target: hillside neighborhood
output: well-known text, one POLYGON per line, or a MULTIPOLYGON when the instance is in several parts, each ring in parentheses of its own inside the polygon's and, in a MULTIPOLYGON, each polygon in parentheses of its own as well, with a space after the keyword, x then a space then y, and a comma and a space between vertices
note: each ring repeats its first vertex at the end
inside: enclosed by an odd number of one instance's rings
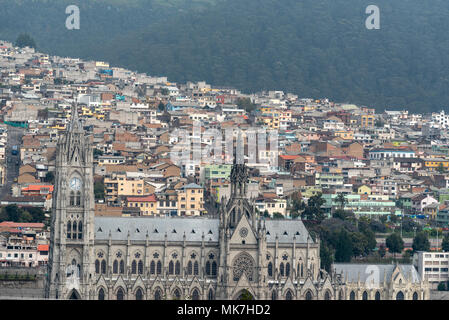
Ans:
MULTIPOLYGON (((266 91, 249 94, 235 88, 219 87, 202 82, 173 83, 163 76, 152 76, 112 66, 107 62, 52 56, 27 48, 19 48, 8 42, 0 42, 0 267, 17 266, 31 268, 46 265, 48 258, 52 202, 55 184, 56 147, 60 133, 65 131, 76 111, 94 146, 94 172, 95 216, 132 217, 219 216, 219 203, 233 194, 230 178, 233 165, 239 158, 249 168, 249 181, 246 191, 247 197, 267 220, 303 219, 304 223, 321 241, 321 263, 328 272, 333 263, 403 262, 413 264, 421 277, 430 282, 434 290, 449 291, 449 114, 445 112, 413 114, 405 110, 384 110, 333 101, 327 98, 305 98, 281 91, 266 91), (226 142, 229 137, 240 141, 241 149, 235 149, 226 142)), ((77 203, 80 199, 75 192, 67 201, 77 203)))

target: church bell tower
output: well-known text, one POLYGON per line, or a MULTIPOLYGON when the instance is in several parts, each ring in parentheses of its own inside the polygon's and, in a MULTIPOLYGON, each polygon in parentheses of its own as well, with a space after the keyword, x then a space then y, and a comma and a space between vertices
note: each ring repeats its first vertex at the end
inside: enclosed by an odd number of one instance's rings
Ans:
POLYGON ((94 202, 93 179, 93 151, 89 136, 85 134, 78 116, 78 106, 73 106, 71 112, 71 120, 65 133, 60 136, 57 143, 55 170, 55 184, 53 198, 51 220, 51 233, 47 280, 45 292, 47 298, 54 299, 88 299, 88 284, 93 273, 93 263, 89 260, 93 257, 94 239, 94 202))

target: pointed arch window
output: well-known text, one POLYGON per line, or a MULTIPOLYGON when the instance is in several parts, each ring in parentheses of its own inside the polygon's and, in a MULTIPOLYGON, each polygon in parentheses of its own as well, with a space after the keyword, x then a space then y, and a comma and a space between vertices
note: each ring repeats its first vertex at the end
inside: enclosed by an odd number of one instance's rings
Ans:
POLYGON ((143 266, 143 261, 141 260, 139 260, 138 265, 138 272, 139 274, 143 274, 144 264, 143 266))
POLYGON ((355 292, 353 291, 351 291, 350 296, 350 300, 355 300, 355 292))
POLYGON ((121 260, 120 263, 120 274, 124 274, 125 273, 125 269, 124 260, 121 260))
POLYGON ((102 274, 106 274, 106 262, 107 261, 103 260, 101 262, 101 270, 102 274))
POLYGON ((174 274, 174 264, 172 260, 169 262, 169 274, 172 275, 174 274))
POLYGON ((72 225, 73 235, 73 239, 76 239, 77 227, 77 223, 75 220, 72 225))
POLYGON ((211 265, 210 261, 207 261, 206 264, 206 275, 211 275, 211 265))
POLYGON ((404 293, 401 291, 399 291, 396 296, 396 300, 404 300, 404 293))
POLYGON ((124 292, 122 288, 119 288, 117 292, 117 300, 124 300, 124 292))
POLYGON ((155 291, 154 295, 154 299, 157 300, 161 300, 162 298, 162 293, 160 289, 158 287, 155 291))
POLYGON ((150 264, 150 274, 154 275, 156 270, 155 269, 155 263, 153 259, 150 264))
POLYGON ((290 263, 287 262, 286 265, 285 269, 285 273, 286 277, 289 277, 290 275, 290 263))
POLYGON ((212 289, 209 289, 208 296, 208 300, 214 300, 214 293, 212 289))
POLYGON ((273 290, 271 296, 272 300, 276 300, 277 299, 277 295, 275 290, 273 290))
POLYGON ((100 288, 98 295, 98 300, 105 300, 105 293, 103 288, 100 288))
POLYGON ((282 261, 280 264, 280 275, 283 276, 284 276, 284 265, 282 261))
POLYGON ((216 261, 213 261, 212 264, 212 276, 216 276, 217 274, 217 265, 216 261))
POLYGON ((324 298, 324 300, 330 300, 331 296, 330 298, 330 294, 329 290, 326 290, 324 298))
POLYGON ((193 268, 192 261, 189 261, 187 267, 187 273, 188 275, 192 275, 193 271, 193 268))
POLYGON ((293 298, 292 294, 290 290, 288 290, 285 297, 286 300, 293 300, 293 298))
POLYGON ((113 265, 113 273, 116 274, 118 273, 118 261, 116 260, 114 260, 113 265))
POLYGON ((160 260, 157 262, 157 272, 158 276, 160 274, 162 274, 162 264, 160 260))
POLYGON ((95 272, 98 274, 100 274, 100 262, 97 258, 97 260, 95 260, 95 272))
POLYGON ((177 300, 181 299, 181 293, 178 288, 176 288, 173 293, 173 297, 176 301, 177 300))
POLYGON ((137 274, 137 264, 136 260, 134 260, 132 261, 131 270, 131 274, 137 274))
POLYGON ((192 293, 192 300, 200 300, 199 291, 196 289, 194 289, 192 293))
POLYGON ((307 291, 306 296, 306 300, 313 300, 313 297, 311 292, 309 291, 307 291))
POLYGON ((199 275, 199 265, 198 261, 195 261, 194 264, 194 275, 199 275))
POLYGON ((141 288, 138 288, 135 295, 137 301, 138 300, 143 300, 143 293, 141 288))
POLYGON ((380 292, 378 291, 376 291, 375 296, 375 300, 381 300, 380 292))
POLYGON ((362 295, 362 300, 368 300, 368 294, 365 290, 362 295))
POLYGON ((267 267, 268 271, 268 276, 271 277, 273 276, 273 272, 272 268, 273 270, 272 266, 272 262, 269 262, 268 265, 268 269, 267 267))
POLYGON ((176 261, 175 266, 175 273, 176 275, 180 275, 180 268, 181 270, 180 266, 180 262, 178 261, 176 261))
POLYGON ((305 276, 304 275, 304 272, 303 263, 301 263, 300 272, 301 277, 305 276))
POLYGON ((418 294, 419 293, 415 292, 413 294, 413 300, 418 300, 418 294))

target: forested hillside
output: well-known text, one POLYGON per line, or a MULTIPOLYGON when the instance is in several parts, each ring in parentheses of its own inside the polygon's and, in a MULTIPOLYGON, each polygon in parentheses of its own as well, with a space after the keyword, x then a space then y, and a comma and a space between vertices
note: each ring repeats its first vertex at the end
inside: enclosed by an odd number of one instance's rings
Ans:
POLYGON ((381 30, 366 30, 365 25, 365 9, 372 1, 354 0, 120 0, 0 0, 0 39, 14 41, 20 33, 26 32, 35 39, 38 50, 58 55, 105 60, 114 64, 154 75, 167 75, 171 81, 205 80, 215 85, 233 86, 248 92, 270 89, 284 90, 296 93, 303 97, 328 97, 336 101, 363 104, 382 110, 386 108, 404 108, 422 112, 447 108, 447 94, 449 87, 449 2, 445 0, 420 1, 416 0, 376 0, 381 16, 381 30), (80 7, 81 19, 81 30, 67 30, 65 8, 73 3, 80 7))

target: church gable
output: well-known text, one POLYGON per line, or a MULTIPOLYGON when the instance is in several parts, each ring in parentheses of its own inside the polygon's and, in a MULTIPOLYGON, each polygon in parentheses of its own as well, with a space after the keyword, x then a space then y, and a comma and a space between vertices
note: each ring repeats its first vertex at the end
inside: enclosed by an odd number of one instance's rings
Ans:
POLYGON ((235 229, 230 241, 231 244, 242 244, 243 242, 246 244, 257 244, 258 241, 250 224, 246 216, 244 215, 243 215, 235 229))

